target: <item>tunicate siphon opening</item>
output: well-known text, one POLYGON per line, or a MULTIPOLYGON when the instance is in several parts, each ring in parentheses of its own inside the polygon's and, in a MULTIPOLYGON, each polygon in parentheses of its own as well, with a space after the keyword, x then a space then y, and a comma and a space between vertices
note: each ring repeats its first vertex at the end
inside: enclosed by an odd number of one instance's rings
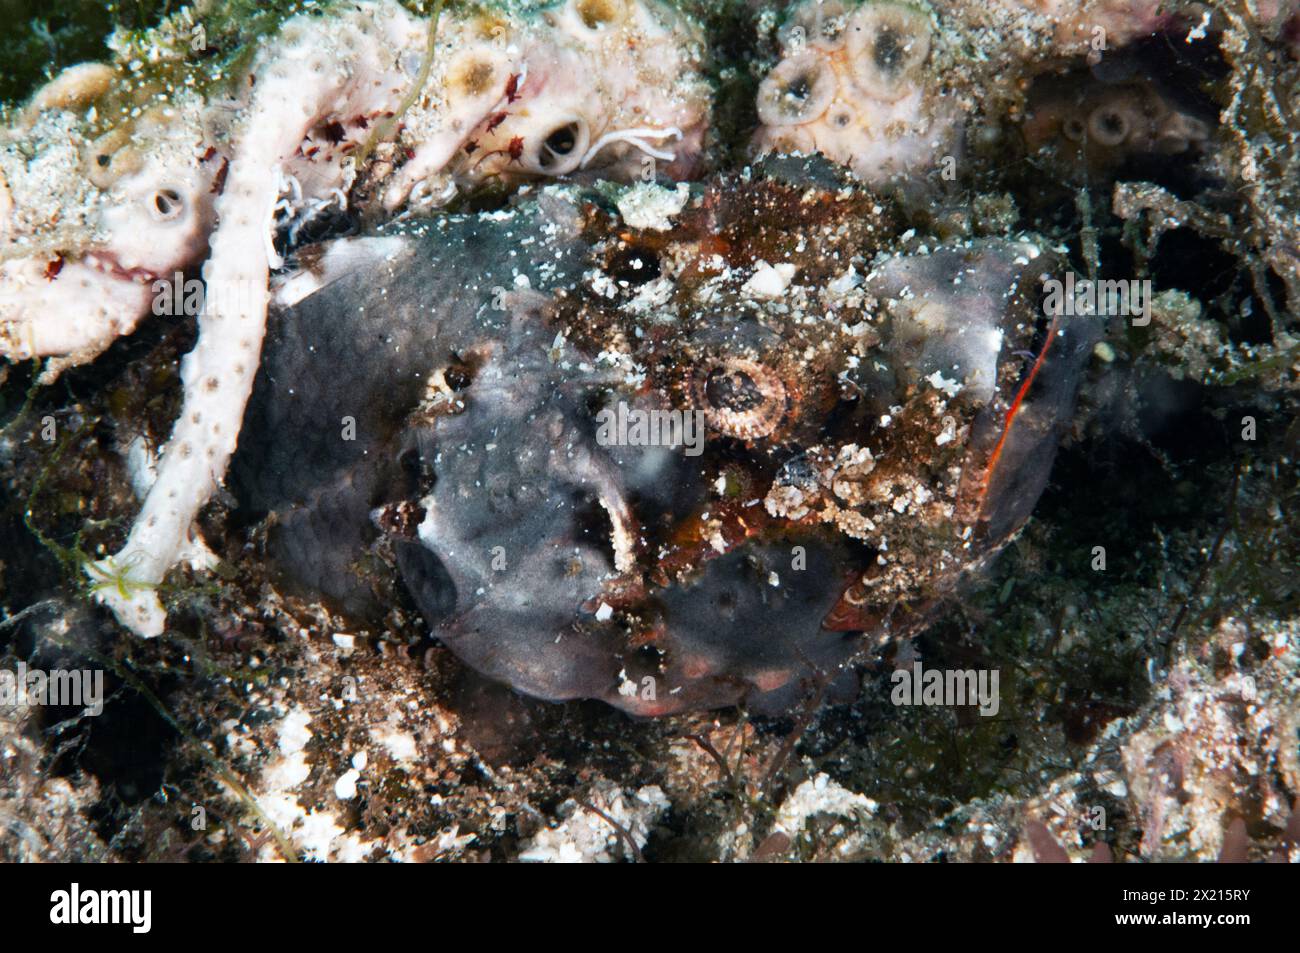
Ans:
POLYGON ((160 222, 166 222, 173 221, 183 216, 186 210, 186 203, 179 191, 170 187, 165 187, 156 191, 150 199, 148 205, 151 217, 160 222))
POLYGON ((1132 127, 1128 117, 1122 109, 1110 106, 1095 109, 1088 117, 1088 135, 1095 141, 1106 146, 1116 146, 1122 143, 1128 138, 1132 127))
POLYGON ((626 15, 626 3, 622 0, 575 0, 574 9, 583 24, 589 29, 595 31, 620 22, 626 15))
POLYGON ((491 58, 475 54, 470 54, 459 58, 451 67, 448 76, 448 85, 453 89, 468 97, 478 97, 494 91, 500 84, 497 80, 498 68, 491 58))
POLYGON ((765 78, 760 86, 757 99, 757 110, 761 121, 769 126, 796 125, 813 121, 823 114, 835 96, 837 86, 833 71, 820 57, 812 54, 805 54, 784 60, 765 78))
POLYGON ((575 119, 557 125, 542 137, 538 145, 535 160, 537 170, 548 175, 563 175, 577 168, 588 146, 588 133, 586 123, 580 120, 575 119))
POLYGON ((842 47, 850 15, 849 6, 841 0, 824 0, 802 5, 781 28, 777 36, 783 48, 789 54, 798 54, 809 46, 832 52, 842 47))
POLYGON ((849 22, 847 45, 854 78, 863 92, 876 99, 891 101, 901 98, 914 88, 916 77, 930 50, 930 28, 926 15, 917 9, 903 4, 887 3, 869 3, 858 9, 849 22))
POLYGON ((137 172, 143 164, 139 152, 131 143, 130 133, 125 129, 115 129, 99 137, 89 148, 86 154, 85 163, 87 177, 98 189, 110 189, 120 178, 137 172))

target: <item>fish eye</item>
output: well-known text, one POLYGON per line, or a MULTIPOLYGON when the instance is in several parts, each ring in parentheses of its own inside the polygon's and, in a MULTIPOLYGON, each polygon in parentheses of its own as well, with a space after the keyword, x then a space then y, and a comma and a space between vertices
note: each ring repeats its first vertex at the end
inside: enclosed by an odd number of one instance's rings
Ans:
POLYGON ((779 374, 771 368, 756 361, 740 358, 727 358, 709 362, 694 379, 694 398, 710 426, 727 435, 748 440, 762 438, 772 433, 787 415, 787 389, 779 374))
POLYGON ((751 410, 762 403, 763 398, 753 377, 744 368, 726 369, 719 367, 713 369, 706 377, 704 391, 709 400, 710 405, 716 408, 739 412, 751 410))

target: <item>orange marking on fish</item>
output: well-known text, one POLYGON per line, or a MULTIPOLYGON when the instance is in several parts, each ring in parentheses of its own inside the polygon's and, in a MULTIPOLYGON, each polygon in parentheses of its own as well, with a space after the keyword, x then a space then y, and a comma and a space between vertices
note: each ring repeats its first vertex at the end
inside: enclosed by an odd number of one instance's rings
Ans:
POLYGON ((1014 418, 1019 410, 1028 391, 1040 371, 1049 349, 1055 338, 1058 327, 1058 318, 1053 317, 1045 342, 1029 374, 1019 388, 1005 416, 1003 430, 990 458, 985 474, 981 497, 987 492, 989 482, 1002 452, 1014 418))

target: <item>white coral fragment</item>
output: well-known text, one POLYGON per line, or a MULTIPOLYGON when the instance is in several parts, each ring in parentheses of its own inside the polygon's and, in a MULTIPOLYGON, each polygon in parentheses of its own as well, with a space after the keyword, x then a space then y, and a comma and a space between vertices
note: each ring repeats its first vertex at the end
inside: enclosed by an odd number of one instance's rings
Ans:
POLYGON ((822 772, 813 778, 804 781, 787 797, 778 810, 774 828, 793 836, 803 832, 810 819, 818 815, 827 815, 844 818, 870 817, 876 812, 878 805, 874 800, 848 790, 822 772))
POLYGON ((778 298, 784 295, 796 272, 796 267, 788 263, 770 264, 764 261, 759 261, 754 273, 743 286, 742 291, 752 297, 759 298, 778 298))
POLYGON ((679 183, 672 190, 652 183, 639 183, 626 190, 617 200, 617 208, 625 223, 631 228, 664 231, 672 228, 674 217, 680 213, 689 197, 689 187, 684 183, 679 183))
POLYGON ((565 818, 557 827, 540 830, 523 846, 518 859, 527 862, 565 863, 607 863, 630 859, 632 851, 626 839, 634 841, 638 851, 645 846, 650 831, 671 805, 658 785, 648 785, 634 791, 625 791, 612 785, 604 785, 592 790, 586 806, 574 800, 565 801, 558 812, 565 818))

